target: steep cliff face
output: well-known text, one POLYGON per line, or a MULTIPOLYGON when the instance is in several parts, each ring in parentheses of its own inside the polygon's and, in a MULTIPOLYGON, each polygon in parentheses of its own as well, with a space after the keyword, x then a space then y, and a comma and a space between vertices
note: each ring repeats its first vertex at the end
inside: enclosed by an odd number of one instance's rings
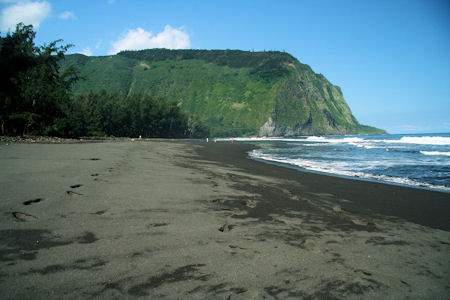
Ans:
POLYGON ((251 52, 232 50, 177 50, 154 49, 139 51, 126 51, 113 56, 97 57, 88 57, 81 55, 71 55, 66 58, 64 66, 74 64, 87 79, 78 83, 74 88, 76 95, 103 90, 128 94, 136 92, 142 92, 164 97, 169 101, 176 102, 183 110, 200 118, 211 129, 211 135, 220 136, 241 135, 286 136, 324 134, 347 134, 380 133, 384 131, 368 126, 360 125, 351 112, 339 87, 333 85, 322 75, 314 73, 309 66, 301 63, 290 54, 279 52, 251 52))
MULTIPOLYGON (((343 96, 340 88, 329 83, 323 75, 314 73, 309 66, 297 62, 288 64, 289 75, 284 77, 278 84, 273 111, 271 117, 261 129, 261 134, 267 135, 286 136, 324 134, 335 134, 364 133, 364 126, 361 126, 353 115, 343 96)), ((376 129, 367 129, 376 131, 376 129)))

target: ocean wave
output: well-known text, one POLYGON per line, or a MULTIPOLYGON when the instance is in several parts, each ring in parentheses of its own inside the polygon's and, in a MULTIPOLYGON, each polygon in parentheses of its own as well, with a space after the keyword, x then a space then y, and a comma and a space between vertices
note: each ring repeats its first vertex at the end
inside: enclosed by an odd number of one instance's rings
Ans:
POLYGON ((329 143, 345 143, 359 147, 380 147, 374 145, 379 145, 380 143, 388 145, 389 144, 412 144, 429 145, 446 146, 450 145, 450 137, 437 136, 403 137, 399 139, 375 139, 356 137, 335 138, 331 138, 320 136, 312 136, 307 138, 303 140, 308 142, 329 143))
POLYGON ((384 142, 389 143, 396 143, 411 144, 432 145, 436 145, 445 146, 450 145, 450 137, 434 136, 424 136, 420 137, 403 137, 398 140, 383 140, 384 142))
POLYGON ((354 137, 334 138, 330 138, 319 136, 310 136, 303 140, 305 141, 310 142, 335 143, 363 143, 368 141, 364 139, 359 137, 354 137))
POLYGON ((262 142, 266 141, 270 142, 271 141, 292 142, 304 142, 306 138, 294 138, 274 137, 238 137, 234 138, 218 138, 215 140, 220 141, 230 141, 232 140, 242 142, 257 142, 262 141, 262 142))
POLYGON ((323 146, 323 144, 317 143, 315 144, 303 144, 303 146, 312 147, 318 147, 323 146))
POLYGON ((424 155, 435 156, 450 156, 450 152, 434 151, 420 151, 420 153, 424 155))
POLYGON ((432 189, 435 190, 450 191, 450 186, 436 185, 429 183, 422 182, 405 177, 395 177, 387 175, 377 175, 369 173, 344 170, 342 165, 339 166, 334 163, 330 165, 311 160, 303 159, 292 159, 268 155, 256 150, 254 150, 248 154, 251 158, 289 165, 302 168, 311 171, 341 176, 351 177, 361 179, 381 181, 387 183, 391 183, 432 189), (331 166, 337 167, 335 169, 331 166))
MULTIPOLYGON (((382 148, 380 144, 388 145, 391 144, 414 144, 427 145, 450 146, 450 137, 438 136, 405 136, 398 139, 373 139, 366 137, 342 137, 338 138, 334 137, 318 136, 309 136, 307 137, 297 137, 293 138, 277 137, 239 137, 233 138, 236 141, 250 142, 257 141, 274 141, 289 142, 312 143, 350 144, 358 147, 373 148, 377 147, 382 148)), ((230 141, 232 138, 218 138, 217 141, 230 141)))

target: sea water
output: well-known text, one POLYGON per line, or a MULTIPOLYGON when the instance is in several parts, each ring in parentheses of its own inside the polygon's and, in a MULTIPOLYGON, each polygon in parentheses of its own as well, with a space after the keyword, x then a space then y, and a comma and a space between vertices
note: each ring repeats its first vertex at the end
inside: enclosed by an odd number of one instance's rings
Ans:
POLYGON ((318 136, 287 138, 234 138, 235 141, 243 141, 257 144, 258 148, 249 153, 251 158, 310 171, 354 178, 418 187, 446 192, 450 192, 450 134, 381 135, 353 136, 318 136))

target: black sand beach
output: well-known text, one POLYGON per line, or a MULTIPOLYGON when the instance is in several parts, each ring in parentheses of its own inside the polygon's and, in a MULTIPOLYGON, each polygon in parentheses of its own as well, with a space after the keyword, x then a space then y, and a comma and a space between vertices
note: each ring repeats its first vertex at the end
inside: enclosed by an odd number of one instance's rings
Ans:
MULTIPOLYGON (((219 161, 225 165, 231 165, 252 174, 258 174, 272 177, 291 182, 286 188, 290 189, 292 193, 299 195, 307 193, 327 193, 341 199, 349 200, 343 204, 346 210, 359 214, 380 214, 404 219, 422 225, 444 230, 450 230, 450 194, 422 189, 397 186, 393 185, 376 183, 362 180, 353 180, 330 176, 292 170, 281 167, 258 162, 248 159, 246 152, 254 148, 251 144, 235 144, 223 143, 209 145, 198 150, 202 158, 211 161, 219 161)), ((264 193, 264 185, 259 188, 264 193)))
POLYGON ((126 141, 67 144, 0 144, 0 243, 0 297, 5 299, 22 298, 94 298, 279 299, 290 298, 313 299, 447 299, 450 294, 450 220, 450 194, 313 174, 250 160, 244 152, 253 146, 239 143, 205 143, 201 141, 159 141, 126 141))

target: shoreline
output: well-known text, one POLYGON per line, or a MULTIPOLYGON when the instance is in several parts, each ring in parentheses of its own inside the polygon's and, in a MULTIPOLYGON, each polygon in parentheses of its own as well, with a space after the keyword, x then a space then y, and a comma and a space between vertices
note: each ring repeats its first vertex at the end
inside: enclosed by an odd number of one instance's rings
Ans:
MULTIPOLYGON (((337 177, 371 181, 431 190, 450 193, 450 186, 448 180, 448 171, 446 167, 450 137, 450 133, 441 134, 404 134, 383 136, 379 135, 361 136, 362 135, 322 136, 284 137, 267 138, 263 137, 243 138, 236 138, 236 141, 258 145, 263 148, 249 152, 249 156, 254 159, 282 165, 309 172, 329 175, 337 177)), ((223 142, 228 139, 218 139, 223 142)))
POLYGON ((326 176, 364 182, 378 183, 400 187, 415 189, 429 191, 450 194, 450 190, 439 188, 433 188, 423 185, 409 185, 405 183, 399 183, 392 181, 383 181, 383 180, 367 178, 347 175, 343 175, 337 174, 318 171, 310 170, 301 167, 291 166, 290 165, 281 163, 268 161, 261 159, 257 159, 249 158, 263 163, 264 163, 282 167, 296 170, 302 172, 326 176))
POLYGON ((303 186, 298 192, 304 191, 309 192, 328 193, 353 202, 346 205, 361 213, 370 210, 373 212, 398 217, 423 225, 444 230, 450 230, 450 221, 448 217, 450 213, 450 203, 449 194, 445 192, 367 180, 342 177, 306 171, 252 159, 246 153, 256 147, 252 144, 241 143, 216 145, 210 143, 198 152, 202 158, 213 161, 217 159, 218 154, 214 151, 220 151, 220 163, 229 164, 249 172, 258 172, 286 180, 302 182, 303 186))
MULTIPOLYGON (((99 137, 91 136, 75 138, 63 138, 47 136, 0 136, 0 145, 3 144, 7 146, 12 143, 37 144, 70 144, 93 143, 118 142, 133 142, 144 141, 148 142, 155 141, 188 142, 196 144, 202 144, 205 139, 179 139, 157 138, 143 138, 121 137, 99 137)), ((258 149, 258 145, 249 141, 242 141, 236 140, 237 144, 253 145, 244 151, 249 159, 267 164, 295 170, 301 172, 350 180, 365 182, 377 183, 407 188, 450 194, 450 190, 438 187, 434 188, 424 185, 413 185, 392 181, 387 181, 376 179, 330 173, 311 170, 304 168, 257 158, 251 158, 248 152, 255 149, 258 149)), ((218 143, 227 143, 227 140, 219 140, 218 143)), ((432 134, 440 134, 438 133, 429 133, 432 134)))

